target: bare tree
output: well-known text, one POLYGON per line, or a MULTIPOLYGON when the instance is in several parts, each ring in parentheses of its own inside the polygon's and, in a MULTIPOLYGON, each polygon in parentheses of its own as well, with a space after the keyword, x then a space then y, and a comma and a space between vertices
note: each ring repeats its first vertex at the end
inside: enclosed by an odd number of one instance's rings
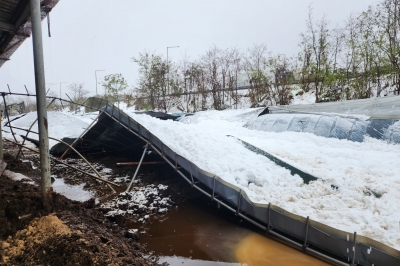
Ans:
POLYGON ((233 100, 233 103, 229 102, 232 107, 234 105, 236 109, 237 109, 240 98, 238 94, 238 76, 241 72, 243 69, 242 58, 244 55, 236 48, 232 48, 230 51, 229 55, 229 59, 230 63, 228 73, 228 79, 227 88, 229 88, 229 91, 230 101, 233 100))
POLYGON ((142 108, 145 109, 155 110, 157 107, 157 100, 160 94, 160 87, 159 83, 160 79, 159 74, 159 70, 162 60, 160 56, 144 51, 146 52, 140 53, 138 57, 133 57, 132 60, 139 65, 139 75, 140 75, 138 87, 136 88, 137 94, 137 98, 141 98, 143 99, 137 104, 141 103, 143 104, 142 108))
POLYGON ((374 35, 375 39, 375 43, 379 48, 386 56, 389 63, 390 63, 392 75, 394 75, 394 82, 396 89, 396 93, 400 95, 400 81, 399 77, 400 73, 400 41, 399 37, 400 33, 400 0, 384 0, 378 4, 376 9, 373 15, 373 21, 377 28, 377 34, 374 35))
POLYGON ((269 64, 270 70, 273 75, 273 78, 271 82, 273 86, 271 86, 270 102, 274 104, 286 105, 290 103, 291 97, 291 86, 293 79, 293 66, 292 59, 285 56, 286 55, 280 54, 282 55, 272 56, 269 59, 269 64))
MULTIPOLYGON (((90 92, 84 89, 84 83, 81 83, 75 82, 68 85, 68 88, 71 92, 71 99, 76 103, 81 104, 85 101, 87 97, 85 96, 90 92)), ((77 110, 78 106, 79 105, 70 104, 70 109, 71 111, 75 109, 75 111, 77 110)))
POLYGON ((270 100, 270 80, 268 74, 268 55, 269 53, 265 44, 261 44, 259 45, 254 45, 248 49, 245 64, 245 70, 248 80, 250 84, 248 92, 250 98, 251 106, 255 107, 260 104, 265 100, 270 100))
POLYGON ((303 46, 305 47, 308 63, 309 69, 311 73, 314 85, 316 102, 320 101, 319 97, 323 89, 322 85, 326 76, 328 72, 328 53, 330 44, 329 41, 330 33, 328 27, 328 23, 324 15, 320 20, 315 22, 313 16, 313 10, 310 4, 308 17, 306 21, 307 31, 301 34, 303 46))
POLYGON ((202 63, 206 71, 204 77, 208 87, 210 88, 213 100, 213 105, 214 109, 219 110, 222 108, 222 101, 221 92, 222 86, 221 81, 219 77, 220 73, 220 68, 219 59, 221 51, 215 45, 208 49, 202 59, 202 63))
POLYGON ((84 87, 84 83, 79 83, 75 82, 68 85, 68 88, 71 92, 71 98, 74 102, 79 103, 83 103, 86 99, 89 92, 90 91, 85 90, 84 87))

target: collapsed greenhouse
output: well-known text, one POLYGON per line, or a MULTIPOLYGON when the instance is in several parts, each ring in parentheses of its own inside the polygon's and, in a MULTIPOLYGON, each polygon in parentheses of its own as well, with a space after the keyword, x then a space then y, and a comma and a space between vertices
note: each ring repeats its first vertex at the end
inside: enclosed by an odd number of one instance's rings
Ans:
MULTIPOLYGON (((102 153, 123 152, 132 153, 149 149, 157 153, 179 173, 188 183, 219 204, 262 229, 268 234, 279 237, 285 241, 308 252, 342 265, 354 264, 365 265, 400 265, 399 238, 397 227, 391 225, 383 229, 391 232, 379 238, 381 231, 373 223, 371 231, 362 225, 360 231, 356 231, 365 221, 356 221, 364 216, 370 218, 369 207, 351 210, 338 206, 333 213, 326 205, 323 197, 332 197, 331 201, 339 201, 354 194, 360 194, 355 200, 367 201, 371 205, 381 206, 381 216, 384 216, 383 206, 397 207, 387 203, 397 202, 393 195, 398 194, 398 174, 389 173, 397 181, 383 189, 377 182, 386 183, 382 180, 375 180, 357 185, 357 178, 351 184, 344 178, 335 179, 323 173, 326 169, 315 171, 298 162, 292 162, 277 152, 268 153, 266 147, 254 144, 251 134, 259 132, 267 132, 279 142, 277 134, 283 134, 283 138, 294 136, 295 142, 301 138, 312 138, 309 133, 316 136, 318 141, 333 139, 332 145, 352 145, 350 153, 355 153, 360 148, 361 154, 373 146, 375 150, 380 150, 383 144, 391 145, 389 150, 396 154, 400 137, 399 123, 400 115, 399 97, 389 97, 334 103, 326 103, 297 106, 286 106, 270 107, 265 110, 232 111, 228 118, 224 112, 212 111, 219 116, 218 124, 206 124, 211 112, 206 112, 185 118, 179 122, 156 119, 160 114, 155 113, 139 114, 128 110, 122 111, 116 107, 99 101, 91 106, 96 109, 100 107, 100 114, 93 126, 87 129, 74 146, 85 153, 92 152, 102 153), (305 196, 305 205, 290 209, 290 201, 299 201, 293 196, 288 199, 276 200, 274 192, 267 192, 268 186, 285 194, 292 194, 291 190, 285 182, 295 183, 301 194, 314 189, 310 197, 305 196), (238 174, 235 169, 235 156, 240 162, 252 157, 256 165, 265 164, 265 169, 261 173, 274 181, 263 180, 259 172, 253 169, 255 173, 241 167, 238 176, 230 180, 230 176, 238 174), (311 203, 316 199, 329 210, 312 210, 316 215, 307 215, 308 209, 316 208, 311 203), (341 225, 337 220, 347 220, 346 216, 351 216, 350 224, 341 225), (203 131, 185 129, 201 124, 203 131), (314 196, 313 192, 325 189, 327 194, 314 196), (234 130, 229 130, 225 123, 235 122, 234 130), (327 215, 331 211, 336 220, 321 218, 327 215), (208 138, 205 128, 214 126, 208 138), (245 131, 249 138, 245 139, 240 131, 245 131), (303 177, 308 175, 314 178, 307 180, 303 177), (368 147, 359 147, 364 143, 368 143, 368 147), (378 139, 377 144, 371 139, 378 139), (284 131, 292 135, 284 135, 284 131), (212 138, 215 142, 207 142, 212 138), (236 136, 231 138, 226 135, 236 136), (336 199, 339 194, 340 200, 336 199)), ((389 216, 383 218, 398 223, 397 210, 389 209, 389 216)), ((62 152, 62 146, 53 147, 53 152, 62 152)), ((243 164, 250 168, 254 166, 247 161, 243 164)), ((353 170, 349 161, 350 168, 345 171, 353 170)), ((364 173, 360 170, 358 178, 364 173)), ((341 175, 334 172, 330 175, 341 175)), ((372 216, 376 214, 374 209, 372 216)))
POLYGON ((246 125, 249 129, 253 129, 274 132, 290 131, 297 132, 306 132, 325 137, 343 139, 354 141, 362 142, 365 136, 369 136, 377 139, 381 139, 390 143, 400 143, 399 102, 398 97, 388 97, 386 98, 374 98, 343 102, 335 102, 319 104, 282 106, 268 108, 269 112, 269 116, 262 116, 246 125))

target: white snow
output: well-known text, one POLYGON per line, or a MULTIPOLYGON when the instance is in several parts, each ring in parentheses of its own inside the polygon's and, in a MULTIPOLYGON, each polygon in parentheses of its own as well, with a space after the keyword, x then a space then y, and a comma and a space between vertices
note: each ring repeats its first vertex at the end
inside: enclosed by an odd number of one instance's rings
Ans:
POLYGON ((9 170, 5 170, 3 173, 4 176, 6 176, 11 179, 15 181, 21 181, 21 180, 29 183, 33 183, 32 179, 20 173, 13 172, 9 170))
MULTIPOLYGON (((156 186, 152 184, 144 187, 133 187, 131 192, 124 192, 120 194, 115 198, 105 203, 101 204, 100 208, 107 210, 106 216, 124 215, 128 214, 129 215, 136 213, 134 212, 144 213, 152 213, 158 209, 158 213, 163 213, 167 212, 169 206, 171 201, 169 197, 165 197, 161 198, 160 193, 161 190, 166 190, 168 186, 161 185, 156 186)), ((151 216, 147 214, 138 221, 143 222, 151 216)))
MULTIPOLYGON (((53 190, 58 193, 70 199, 83 202, 88 200, 94 196, 92 192, 84 190, 83 188, 85 184, 75 185, 71 185, 65 184, 63 179, 56 178, 52 185, 53 190)), ((35 185, 36 183, 30 178, 20 173, 13 172, 9 170, 4 170, 3 175, 15 181, 23 181, 27 183, 35 185)))
POLYGON ((165 190, 169 187, 166 185, 165 185, 159 184, 158 187, 159 190, 165 190))
POLYGON ((113 170, 109 168, 103 168, 101 171, 101 173, 108 174, 112 174, 113 170))
POLYGON ((83 188, 85 184, 75 185, 71 185, 65 184, 64 180, 61 178, 55 178, 55 180, 52 185, 53 190, 58 193, 72 200, 83 202, 88 200, 92 198, 94 196, 92 192, 84 190, 83 188))
POLYGON ((27 162, 31 164, 32 168, 33 169, 37 169, 37 168, 34 163, 34 162, 30 160, 26 160, 22 159, 21 161, 23 162, 27 162))
MULTIPOLYGON (((181 122, 165 121, 145 115, 135 115, 131 109, 123 110, 144 126, 171 148, 179 154, 194 162, 197 166, 220 177, 245 191, 252 201, 259 203, 271 203, 294 213, 345 231, 369 237, 400 250, 400 175, 397 164, 400 160, 400 145, 391 144, 368 137, 361 143, 316 136, 312 134, 288 132, 277 133, 252 130, 243 127, 244 124, 255 118, 262 109, 250 109, 200 112, 193 116, 185 117, 181 122), (289 171, 276 165, 268 159, 244 148, 241 142, 226 135, 232 135, 264 150, 297 167, 322 179, 306 185, 299 176, 292 176, 289 171), (367 195, 368 189, 381 194, 381 198, 367 195), (331 184, 338 186, 337 190, 331 188, 331 184)), ((49 112, 49 135, 58 138, 79 136, 96 115, 72 115, 65 113, 49 112)), ((63 183, 63 179, 57 179, 53 184, 53 189, 75 200, 80 197, 83 202, 93 196, 83 189, 83 185, 71 187, 63 183)), ((11 123, 27 129, 36 117, 36 113, 30 113, 22 118, 11 123)), ((144 205, 147 199, 143 192, 135 195, 132 204, 144 205)), ((11 134, 3 133, 3 137, 12 138, 11 134)), ((398 124, 394 124, 391 130, 398 130, 398 124)), ((158 198, 157 202, 163 203, 168 200, 158 198)), ((36 139, 35 133, 28 136, 36 139)), ((153 194, 151 189, 147 193, 153 194)), ((304 100, 312 98, 307 96, 304 100)))
POLYGON ((164 121, 145 115, 139 115, 125 111, 133 118, 144 126, 173 150, 193 162, 202 169, 215 174, 245 191, 252 201, 259 203, 271 203, 294 213, 351 233, 355 231, 359 234, 372 238, 400 250, 400 174, 396 167, 400 159, 400 146, 369 138, 361 143, 316 136, 312 134, 287 132, 275 133, 244 129, 243 124, 256 116, 259 111, 252 109, 242 110, 216 111, 199 112, 194 116, 185 118, 182 123, 171 121, 164 121), (278 166, 265 157, 248 150, 237 140, 226 135, 232 135, 258 147, 305 171, 323 179, 306 185, 299 176, 292 176, 288 170, 278 166), (365 193, 368 189, 381 194, 381 199, 365 193), (332 189, 331 184, 337 185, 340 189, 332 189))
MULTIPOLYGON (((61 139, 65 137, 69 137, 74 138, 78 137, 89 125, 90 117, 92 118, 93 116, 72 115, 68 113, 60 112, 48 112, 48 124, 49 136, 54 138, 61 139)), ((11 125, 22 128, 27 130, 37 118, 37 112, 31 112, 16 120, 11 122, 11 125)), ((3 121, 3 130, 11 133, 3 132, 3 136, 13 141, 13 138, 9 127, 4 127, 5 121, 3 121)), ((27 132, 23 130, 13 129, 15 134, 25 136, 27 132)), ((49 147, 52 147, 59 142, 49 138, 49 147)), ((37 140, 39 139, 37 134, 31 133, 28 136, 29 138, 37 140)), ((36 121, 31 130, 37 132, 38 132, 38 125, 36 121)), ((18 135, 18 139, 21 140, 21 139, 18 135)), ((14 119, 11 116, 10 119, 14 119)))
POLYGON ((301 94, 302 90, 302 89, 297 86, 295 86, 295 87, 292 91, 292 95, 294 95, 294 97, 291 104, 310 104, 315 103, 315 94, 313 90, 308 91, 301 94))

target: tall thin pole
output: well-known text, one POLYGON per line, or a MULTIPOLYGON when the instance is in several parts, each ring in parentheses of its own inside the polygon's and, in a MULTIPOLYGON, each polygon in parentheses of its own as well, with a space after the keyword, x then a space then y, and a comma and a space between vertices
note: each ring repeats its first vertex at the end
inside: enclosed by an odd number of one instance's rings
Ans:
POLYGON ((39 136, 39 141, 41 173, 41 188, 43 199, 44 208, 51 211, 52 201, 52 191, 50 173, 49 145, 48 132, 48 124, 46 104, 45 76, 44 67, 43 43, 42 40, 41 13, 40 6, 40 0, 30 0, 31 19, 32 29, 33 54, 34 58, 35 78, 37 109, 39 136))
POLYGON ((238 80, 238 75, 237 77, 238 74, 237 73, 238 71, 236 67, 236 110, 238 107, 238 82, 237 84, 238 80))
POLYGON ((96 86, 96 96, 98 94, 97 89, 97 72, 100 71, 106 71, 104 70, 95 70, 95 74, 96 86))
POLYGON ((3 155, 3 146, 2 131, 2 124, 3 120, 2 122, 3 114, 2 116, 3 111, 1 109, 0 111, 0 161, 3 160, 4 156, 3 155))
POLYGON ((62 97, 61 86, 62 83, 69 83, 67 82, 60 82, 60 99, 62 97))
POLYGON ((169 93, 169 66, 168 53, 168 49, 171 48, 177 48, 180 46, 170 46, 172 47, 167 47, 167 93, 169 93))

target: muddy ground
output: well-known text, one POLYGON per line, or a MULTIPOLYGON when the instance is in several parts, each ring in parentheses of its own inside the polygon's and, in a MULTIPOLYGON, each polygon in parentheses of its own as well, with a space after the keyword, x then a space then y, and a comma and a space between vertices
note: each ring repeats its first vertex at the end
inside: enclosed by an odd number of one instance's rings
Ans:
MULTIPOLYGON (((8 165, 6 169, 23 174, 31 179, 29 183, 23 180, 15 181, 4 175, 0 176, 0 265, 157 265, 157 257, 151 256, 152 252, 143 245, 136 242, 140 235, 127 229, 127 225, 137 227, 135 231, 145 235, 145 225, 157 219, 163 219, 163 213, 158 210, 168 211, 186 200, 197 196, 196 192, 188 185, 181 180, 168 165, 162 165, 143 167, 134 186, 137 191, 145 187, 152 187, 161 185, 165 189, 159 191, 158 199, 167 198, 166 208, 159 206, 155 199, 145 209, 133 208, 124 215, 107 215, 111 209, 93 199, 85 202, 74 201, 53 192, 52 197, 52 210, 44 211, 42 204, 41 192, 38 185, 40 178, 38 156, 32 153, 25 152, 23 160, 14 158, 18 150, 15 146, 7 145, 4 158, 8 165), (143 216, 148 216, 144 221, 143 216)), ((66 184, 73 184, 86 183, 86 189, 90 189, 104 203, 116 197, 105 184, 65 167, 57 165, 52 168, 53 178, 63 178, 66 184)), ((118 181, 121 187, 116 189, 120 192, 126 188, 129 179, 133 174, 135 167, 116 167, 115 162, 130 160, 127 158, 106 157, 108 158, 89 158, 100 172, 104 168, 112 169, 112 175, 126 178, 111 179, 118 181)), ((65 160, 70 163, 83 168, 88 167, 76 158, 65 160)), ((122 193, 119 197, 128 198, 127 194, 122 193)))

